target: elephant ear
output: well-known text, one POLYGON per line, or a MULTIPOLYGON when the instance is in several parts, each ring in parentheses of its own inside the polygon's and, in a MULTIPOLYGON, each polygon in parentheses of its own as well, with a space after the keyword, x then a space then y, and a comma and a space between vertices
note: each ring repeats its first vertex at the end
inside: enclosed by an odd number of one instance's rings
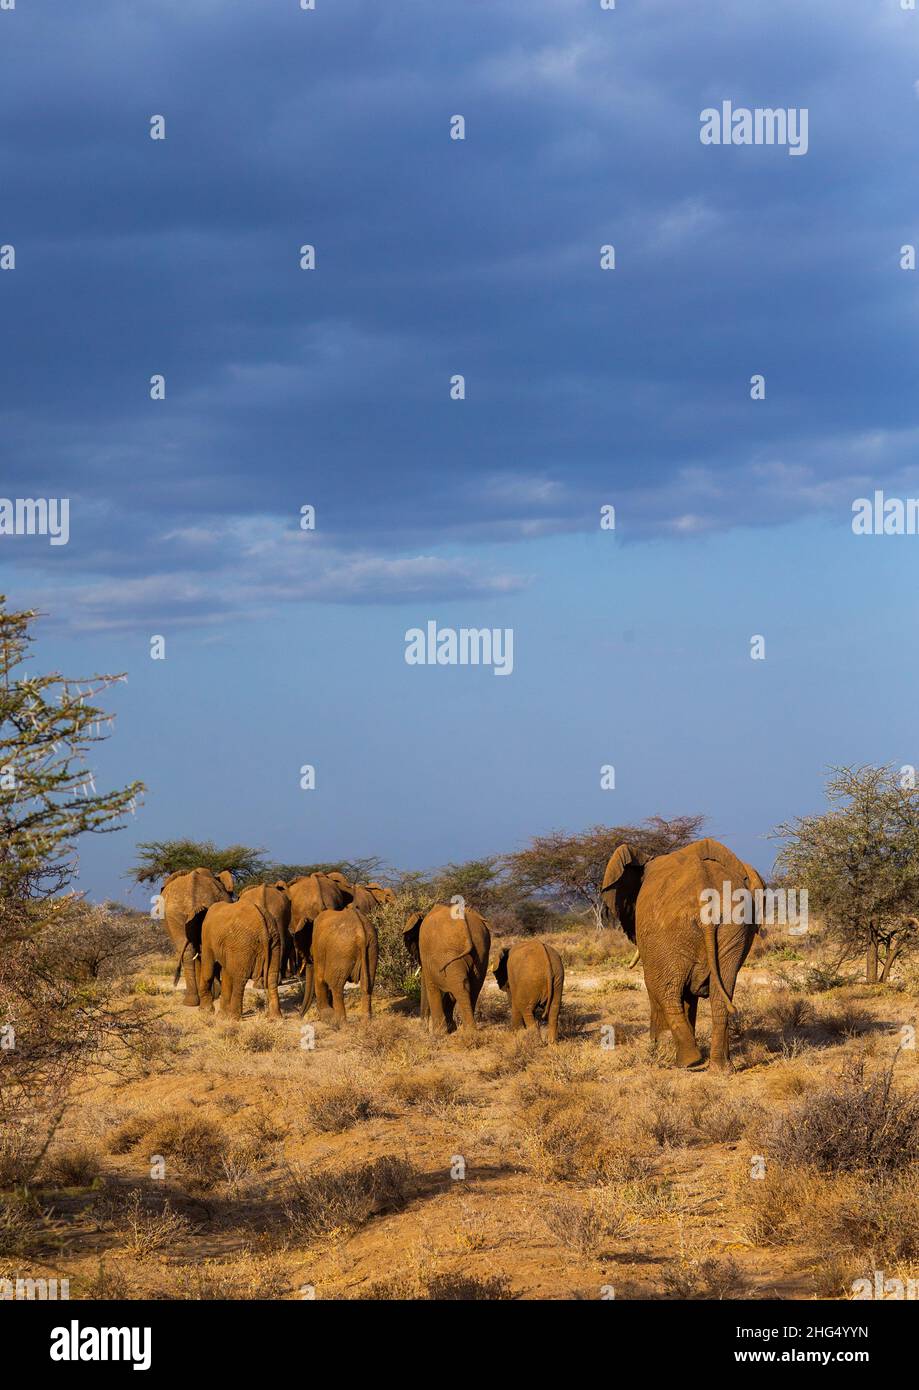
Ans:
POLYGON ((232 872, 228 870, 224 870, 215 875, 228 892, 232 894, 234 890, 234 878, 232 872))
POLYGON ((419 939, 420 927, 426 914, 420 911, 408 916, 403 934, 403 938, 406 948, 416 964, 420 965, 420 952, 419 939))
POLYGON ((608 861, 601 889, 601 915, 605 925, 619 924, 631 941, 635 942, 635 907, 643 879, 645 864, 644 857, 629 844, 625 843, 618 847, 608 861))
POLYGON ((503 990, 507 988, 507 961, 510 948, 505 947, 501 952, 493 973, 499 988, 503 990))
POLYGON ((765 930, 763 924, 763 894, 766 888, 765 882, 753 866, 742 861, 747 876, 747 887, 753 895, 754 907, 754 923, 756 928, 764 936, 768 934, 765 930))

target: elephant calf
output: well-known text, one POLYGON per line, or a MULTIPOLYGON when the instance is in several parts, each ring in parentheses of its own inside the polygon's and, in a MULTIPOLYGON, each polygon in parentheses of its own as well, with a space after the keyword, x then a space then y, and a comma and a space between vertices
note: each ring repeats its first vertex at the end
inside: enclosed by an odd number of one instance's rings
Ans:
MULTIPOLYGON (((319 913, 312 926, 309 948, 312 964, 312 984, 320 1017, 331 1007, 337 1023, 345 1022, 344 986, 348 982, 361 984, 361 1011, 365 1017, 371 1017, 371 1000, 378 959, 378 941, 376 929, 360 909, 350 906, 340 910, 325 910, 319 913)), ((302 1017, 311 999, 306 992, 301 1010, 302 1017)))
POLYGON ((554 1044, 558 1042, 558 1020, 564 981, 564 967, 560 956, 555 948, 537 940, 530 940, 503 949, 494 971, 498 986, 509 994, 511 1009, 511 1028, 538 1029, 536 1010, 540 1011, 542 1017, 547 1023, 547 1041, 554 1044))
POLYGON ((426 914, 419 912, 409 917, 403 936, 407 949, 422 969, 421 1016, 433 1033, 452 1031, 454 1024, 454 1007, 458 1011, 462 1027, 475 1029, 474 1010, 487 972, 491 938, 487 923, 475 910, 456 906, 436 905, 426 914))

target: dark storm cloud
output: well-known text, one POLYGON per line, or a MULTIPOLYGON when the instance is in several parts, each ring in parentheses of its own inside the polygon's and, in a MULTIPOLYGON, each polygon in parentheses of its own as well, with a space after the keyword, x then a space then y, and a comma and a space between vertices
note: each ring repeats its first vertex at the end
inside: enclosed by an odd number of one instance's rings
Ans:
POLYGON ((5 190, 0 240, 17 245, 17 271, 2 275, 4 495, 47 494, 73 498, 72 544, 54 557, 51 582, 71 585, 91 623, 119 622, 129 612, 242 614, 294 595, 360 602, 509 591, 526 582, 526 562, 483 576, 455 547, 596 527, 599 504, 613 501, 623 536, 684 535, 821 511, 845 519, 851 498, 871 486, 915 483, 914 276, 898 270, 898 247, 915 236, 916 15, 836 3, 684 7, 649 3, 606 13, 590 3, 322 4, 310 14, 289 3, 98 3, 84 9, 56 0, 0 15, 0 179, 5 190), (810 152, 799 159, 778 148, 701 147, 698 112, 722 101, 810 109, 810 152), (300 505, 318 507, 320 543, 294 550, 300 505), (317 271, 298 270, 300 243, 317 245, 317 271), (166 402, 148 400, 150 375, 166 374, 166 402), (616 272, 598 270, 599 247, 616 244, 616 272), (766 374, 767 400, 749 401, 751 373, 766 374), (465 374, 467 401, 449 401, 448 379, 465 374), (152 114, 167 117, 167 140, 147 139, 152 114), (467 118, 466 142, 447 138, 454 112, 467 118))

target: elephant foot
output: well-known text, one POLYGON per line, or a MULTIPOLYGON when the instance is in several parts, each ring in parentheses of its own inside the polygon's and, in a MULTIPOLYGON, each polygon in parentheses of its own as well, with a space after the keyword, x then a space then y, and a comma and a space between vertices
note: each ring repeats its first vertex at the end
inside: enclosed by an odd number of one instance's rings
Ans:
POLYGON ((185 1007, 200 1007, 200 1002, 197 996, 191 997, 187 992, 182 1002, 185 1007))
POLYGON ((697 1069, 701 1067, 704 1061, 702 1054, 697 1049, 693 1050, 687 1049, 684 1053, 678 1050, 676 1060, 678 1066, 688 1069, 697 1069))
POLYGON ((732 1073, 735 1069, 731 1060, 727 1057, 716 1057, 712 1056, 709 1061, 709 1070, 724 1073, 732 1073))

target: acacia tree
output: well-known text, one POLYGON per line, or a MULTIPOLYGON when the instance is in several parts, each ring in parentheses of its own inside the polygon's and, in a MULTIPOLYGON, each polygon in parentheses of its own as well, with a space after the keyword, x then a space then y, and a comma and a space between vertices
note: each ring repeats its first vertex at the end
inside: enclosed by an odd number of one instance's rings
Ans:
POLYGON ((107 792, 98 792, 87 757, 93 745, 104 738, 112 720, 94 703, 102 691, 124 676, 100 676, 75 681, 56 673, 32 676, 24 668, 32 640, 30 629, 38 614, 33 611, 8 612, 0 595, 0 1187, 7 1181, 27 1179, 53 1130, 72 1079, 116 1039, 129 1042, 140 1026, 129 1013, 109 1008, 105 994, 76 979, 65 963, 61 946, 79 930, 80 898, 68 889, 76 870, 75 843, 80 834, 113 831, 136 805, 142 783, 107 792))
POLYGON ((825 918, 828 931, 837 939, 843 951, 842 959, 864 951, 868 983, 886 982, 897 959, 916 941, 919 930, 919 789, 903 785, 892 767, 860 766, 831 768, 825 790, 830 809, 822 814, 798 818, 777 827, 773 834, 786 840, 776 862, 786 878, 807 891, 810 906, 825 918))
POLYGON ((239 879, 254 879, 266 873, 268 868, 264 850, 242 845, 231 845, 221 849, 212 841, 198 841, 187 839, 142 842, 137 845, 138 862, 130 871, 130 877, 138 884, 162 881, 173 873, 200 867, 209 868, 216 872, 229 869, 239 879))
POLYGON ((99 793, 86 759, 91 746, 105 738, 113 720, 93 703, 113 683, 127 678, 122 674, 73 680, 59 674, 31 675, 22 670, 33 639, 29 630, 38 615, 34 610, 6 612, 4 596, 0 595, 0 900, 18 902, 64 891, 76 873, 75 841, 82 832, 104 833, 119 828, 125 812, 133 811, 143 786, 138 781, 121 790, 99 793))
POLYGON ((591 915, 598 929, 602 926, 602 905, 601 888, 607 861, 619 843, 628 842, 646 857, 667 853, 689 843, 696 838, 705 818, 699 815, 672 818, 650 817, 639 826, 594 826, 578 834, 555 832, 533 838, 527 848, 506 856, 504 861, 515 883, 527 891, 551 894, 562 907, 583 909, 591 915))
POLYGON ((436 873, 433 884, 434 894, 438 900, 450 902, 454 897, 459 897, 485 915, 489 915, 503 900, 501 877, 501 862, 498 856, 490 856, 483 859, 447 864, 436 873))

